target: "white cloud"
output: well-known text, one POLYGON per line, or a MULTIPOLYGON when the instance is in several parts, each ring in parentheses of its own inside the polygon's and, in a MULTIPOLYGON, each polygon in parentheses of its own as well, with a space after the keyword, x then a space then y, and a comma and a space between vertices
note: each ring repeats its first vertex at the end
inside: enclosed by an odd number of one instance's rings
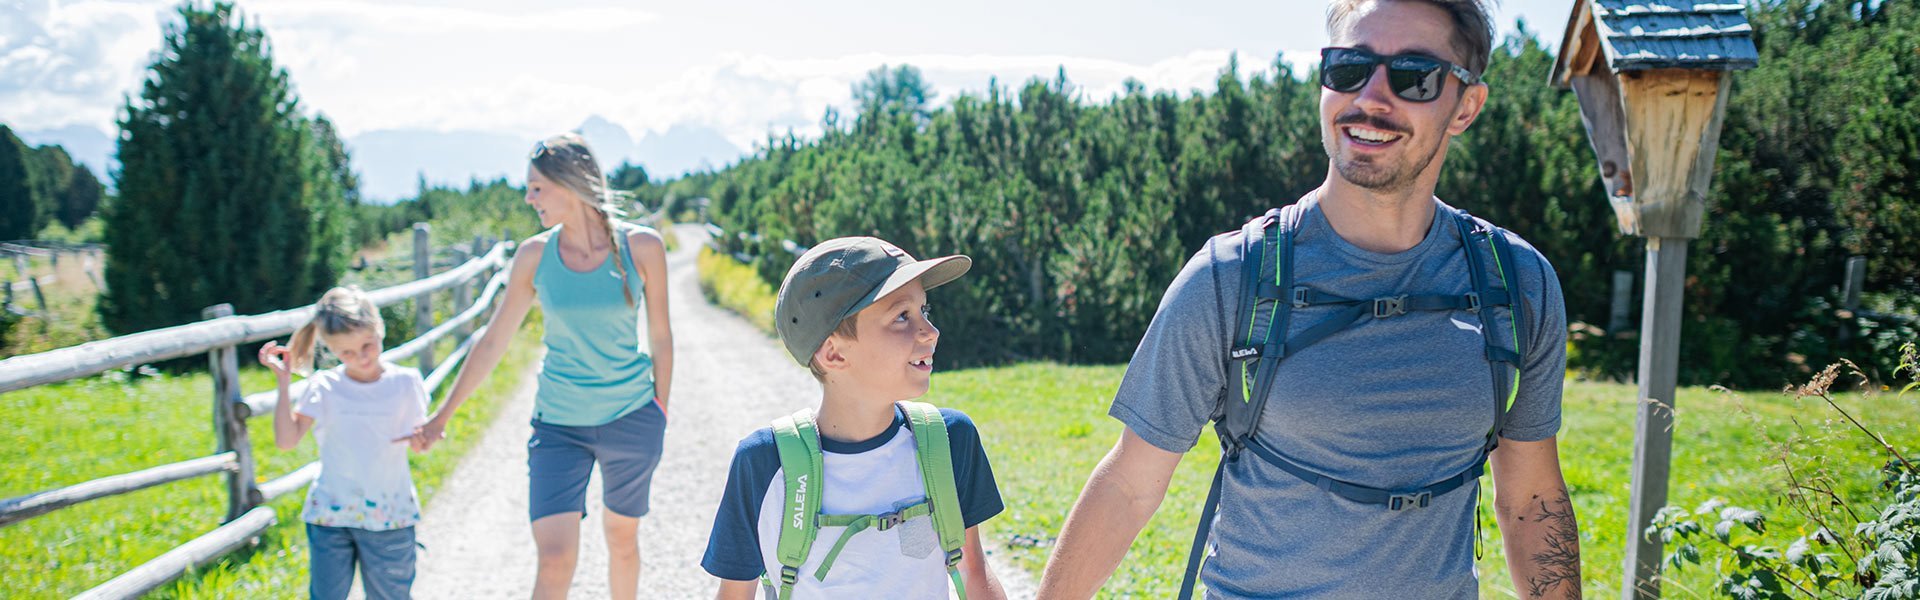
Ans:
POLYGON ((62 3, 28 0, 0 7, 0 108, 0 121, 38 128, 82 124, 105 128, 112 123, 121 95, 137 89, 144 67, 160 41, 159 20, 163 2, 84 2, 62 3))
POLYGON ((658 17, 650 12, 622 7, 552 9, 526 3, 524 12, 498 13, 455 7, 344 0, 301 0, 297 1, 263 1, 250 3, 245 6, 269 19, 294 28, 319 26, 371 28, 414 35, 450 33, 540 32, 545 33, 622 31, 654 22, 658 17))

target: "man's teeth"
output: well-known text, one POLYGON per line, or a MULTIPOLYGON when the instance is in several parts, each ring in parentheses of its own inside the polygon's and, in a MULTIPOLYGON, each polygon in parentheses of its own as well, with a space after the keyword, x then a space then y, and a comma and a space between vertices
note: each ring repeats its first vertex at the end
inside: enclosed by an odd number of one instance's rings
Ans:
POLYGON ((1348 133, 1354 138, 1369 142, 1382 143, 1397 139, 1401 136, 1393 134, 1373 130, 1356 128, 1348 128, 1348 133))

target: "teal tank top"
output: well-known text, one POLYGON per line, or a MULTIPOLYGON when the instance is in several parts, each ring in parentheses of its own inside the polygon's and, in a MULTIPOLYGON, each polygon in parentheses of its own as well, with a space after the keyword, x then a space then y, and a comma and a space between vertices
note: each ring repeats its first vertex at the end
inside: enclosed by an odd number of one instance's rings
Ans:
POLYGON ((651 403, 655 397, 651 356, 642 350, 640 315, 644 314, 643 281, 631 260, 626 237, 638 226, 616 222, 618 257, 610 253, 601 264, 585 272, 572 271, 560 257, 558 243, 562 225, 551 229, 534 277, 534 285, 545 319, 544 343, 547 350, 541 368, 535 400, 534 418, 544 423, 568 426, 596 426, 611 422, 651 403), (625 269, 634 304, 630 307, 620 291, 618 269, 625 269))

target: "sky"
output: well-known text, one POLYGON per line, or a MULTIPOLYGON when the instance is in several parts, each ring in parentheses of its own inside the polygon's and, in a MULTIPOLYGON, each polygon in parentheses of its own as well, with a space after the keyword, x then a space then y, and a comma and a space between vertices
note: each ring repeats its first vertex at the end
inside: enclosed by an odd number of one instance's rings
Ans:
MULTIPOLYGON (((1292 0, 1072 0, 927 3, 850 0, 643 2, 382 0, 241 0, 239 10, 268 34, 277 63, 288 71, 306 110, 325 113, 349 140, 376 131, 484 132, 533 140, 575 127, 594 114, 623 127, 637 139, 678 125, 710 129, 744 150, 776 131, 815 135, 825 108, 849 105, 851 84, 882 64, 911 64, 922 69, 943 103, 960 93, 983 91, 993 79, 1010 86, 1063 69, 1091 103, 1105 100, 1131 77, 1151 88, 1186 92, 1207 87, 1236 52, 1245 71, 1269 66, 1278 56, 1297 64, 1312 60, 1325 41, 1323 3, 1292 0)), ((0 0, 0 122, 28 132, 83 126, 110 134, 124 96, 136 92, 161 45, 163 27, 177 20, 173 0, 0 0)), ((1505 36, 1521 18, 1555 46, 1572 0, 1504 0, 1497 23, 1505 36)))

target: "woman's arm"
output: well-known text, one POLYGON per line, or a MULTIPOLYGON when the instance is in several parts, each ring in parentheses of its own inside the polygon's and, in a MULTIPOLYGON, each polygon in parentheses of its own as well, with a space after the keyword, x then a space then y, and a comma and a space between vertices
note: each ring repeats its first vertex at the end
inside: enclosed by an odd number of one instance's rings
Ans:
POLYGON ((450 392, 417 434, 416 447, 424 451, 445 437, 444 430, 455 411, 478 387, 499 363, 537 296, 533 286, 533 277, 544 248, 544 239, 535 236, 522 243, 513 258, 503 300, 489 320, 487 330, 475 344, 467 360, 461 365, 450 392))
POLYGON ((673 338, 669 316, 668 271, 664 243, 658 232, 650 228, 642 228, 628 236, 631 258, 641 276, 644 285, 645 307, 653 369, 656 398, 664 413, 669 403, 673 361, 673 338))

